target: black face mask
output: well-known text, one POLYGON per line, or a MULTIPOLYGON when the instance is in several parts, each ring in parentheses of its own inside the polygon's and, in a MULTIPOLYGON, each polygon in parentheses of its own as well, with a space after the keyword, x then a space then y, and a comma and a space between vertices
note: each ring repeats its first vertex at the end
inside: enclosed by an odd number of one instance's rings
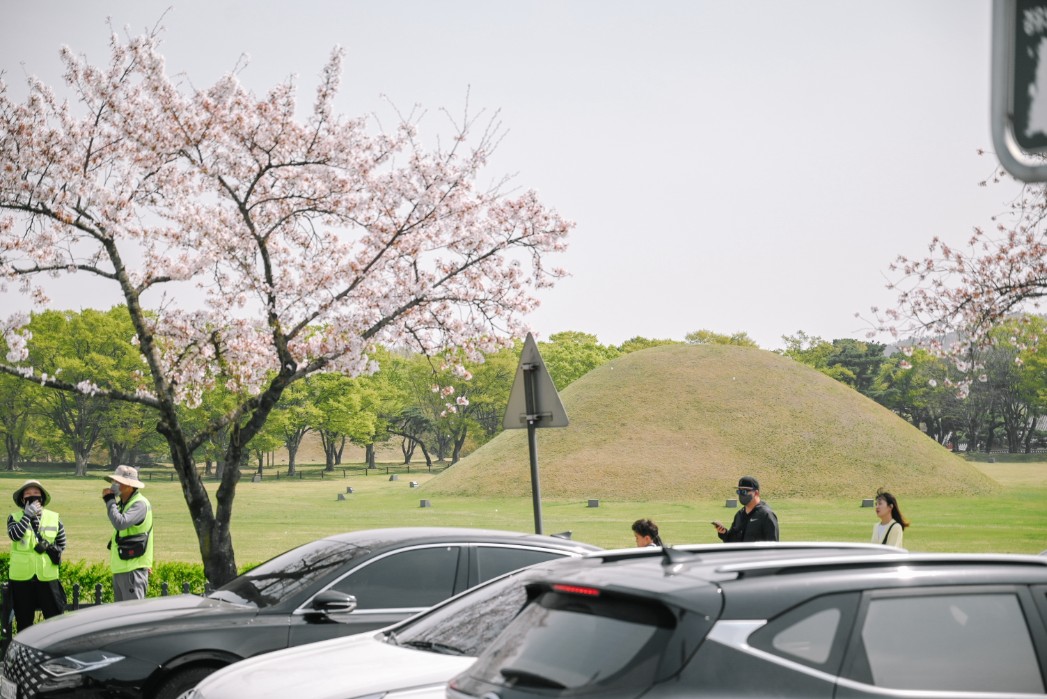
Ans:
POLYGON ((42 498, 38 496, 27 496, 23 498, 23 506, 30 503, 35 502, 42 502, 42 498))

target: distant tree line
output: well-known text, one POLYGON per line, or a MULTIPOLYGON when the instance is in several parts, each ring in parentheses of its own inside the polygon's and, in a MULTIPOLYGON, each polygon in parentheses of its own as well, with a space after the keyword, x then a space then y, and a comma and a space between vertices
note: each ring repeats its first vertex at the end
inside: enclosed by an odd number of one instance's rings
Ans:
MULTIPOLYGON (((328 472, 342 464, 346 445, 362 447, 367 465, 374 466, 377 447, 396 443, 405 464, 454 463, 501 432, 504 411, 519 358, 520 345, 488 355, 482 363, 463 361, 466 376, 423 355, 376 346, 371 354, 378 371, 353 378, 338 373, 318 374, 287 387, 265 427, 249 441, 242 469, 261 469, 274 464, 276 449, 286 449, 288 475, 296 474, 298 450, 310 432, 320 439, 328 472)), ((825 340, 802 332, 786 337, 780 353, 829 375, 898 414, 940 443, 958 450, 1028 452, 1045 444, 1037 423, 1047 412, 1047 350, 1040 350, 1033 341, 1047 330, 1041 317, 1022 317, 995 329, 993 343, 960 367, 923 349, 906 350, 854 339, 825 340), (962 391, 964 377, 975 379, 962 391)), ((77 475, 85 475, 89 460, 104 459, 109 466, 165 461, 166 447, 147 409, 133 404, 49 389, 0 374, 0 435, 3 439, 3 469, 12 470, 21 462, 44 461, 74 462, 77 475)), ((102 374, 129 391, 140 362, 126 310, 116 307, 107 311, 44 311, 31 317, 28 361, 74 384, 102 374)), ((602 345, 594 334, 562 331, 538 346, 557 388, 561 390, 596 367, 630 352, 680 341, 635 337, 619 345, 602 345)), ((227 410, 232 398, 218 388, 208 393, 196 408, 181 407, 183 422, 202 424, 227 410)), ((228 430, 201 444, 192 456, 206 474, 221 478, 228 430)), ((686 334, 684 343, 758 347, 746 333, 723 334, 700 330, 686 334)))
MULTIPOLYGON (((438 462, 455 462, 499 433, 522 346, 515 347, 486 355, 480 364, 459 356, 465 372, 420 354, 375 345, 370 356, 378 370, 352 378, 340 373, 317 373, 286 388, 266 424, 248 443, 241 469, 261 469, 273 463, 275 449, 287 449, 289 476, 296 473, 298 451, 310 432, 320 438, 328 471, 341 464, 348 443, 363 448, 366 462, 373 467, 378 445, 397 443, 405 465, 422 460, 428 467, 438 462)), ((155 416, 145 407, 100 397, 53 390, 0 373, 0 434, 3 438, 3 468, 13 470, 19 463, 33 461, 74 462, 77 475, 85 475, 89 460, 104 458, 110 466, 167 460, 167 445, 155 428, 155 416)), ((135 332, 122 306, 105 311, 44 311, 31 316, 28 363, 75 385, 105 375, 107 383, 132 392, 141 361, 134 345, 135 332)), ((594 334, 563 331, 538 344, 556 386, 561 389, 594 368, 625 353, 674 341, 634 338, 618 346, 600 344, 594 334)), ((180 418, 185 425, 205 424, 227 411, 236 398, 218 387, 202 397, 197 407, 180 406, 180 418)), ((205 473, 220 478, 230 430, 219 431, 195 450, 192 458, 205 473)))
POLYGON ((851 339, 825 340, 802 333, 783 337, 785 347, 781 353, 833 377, 900 415, 939 443, 959 451, 1027 453, 1046 445, 1044 432, 1036 427, 1047 414, 1047 346, 1040 346, 1039 339, 1044 337, 1047 323, 1038 315, 1009 318, 990 332, 990 342, 983 346, 971 344, 963 357, 942 357, 941 353, 918 347, 888 347, 882 344, 851 339))

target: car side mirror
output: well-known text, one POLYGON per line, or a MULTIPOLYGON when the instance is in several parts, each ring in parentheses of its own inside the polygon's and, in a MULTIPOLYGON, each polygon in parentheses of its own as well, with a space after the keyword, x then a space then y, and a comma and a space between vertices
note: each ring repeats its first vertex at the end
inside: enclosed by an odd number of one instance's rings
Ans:
POLYGON ((316 595, 312 601, 312 608, 318 612, 331 613, 345 613, 352 612, 357 606, 357 601, 354 596, 341 592, 333 590, 326 590, 316 595))

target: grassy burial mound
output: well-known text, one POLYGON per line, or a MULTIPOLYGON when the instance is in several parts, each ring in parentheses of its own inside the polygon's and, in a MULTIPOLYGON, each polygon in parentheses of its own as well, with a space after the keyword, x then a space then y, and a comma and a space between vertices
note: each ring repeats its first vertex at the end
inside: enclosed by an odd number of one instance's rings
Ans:
MULTIPOLYGON (((898 492, 929 492, 956 495, 989 493, 999 485, 885 408, 848 387, 800 363, 764 350, 713 345, 659 347, 632 353, 601 366, 562 391, 561 396, 571 424, 565 429, 538 429, 537 440, 542 497, 669 501, 730 495, 739 475, 757 475, 765 496, 868 497, 881 485, 898 492)), ((526 430, 509 430, 423 486, 430 493, 485 496, 529 496, 530 477, 526 430)))

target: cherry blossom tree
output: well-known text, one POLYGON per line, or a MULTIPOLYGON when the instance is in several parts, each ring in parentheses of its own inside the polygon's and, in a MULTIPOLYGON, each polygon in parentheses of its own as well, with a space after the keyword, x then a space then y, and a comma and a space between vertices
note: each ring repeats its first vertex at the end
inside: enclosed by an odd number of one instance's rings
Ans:
MULTIPOLYGON (((1026 185, 1010 205, 1009 210, 994 219, 992 228, 976 228, 963 245, 955 246, 939 237, 932 238, 926 255, 921 257, 899 256, 890 268, 892 278, 887 286, 899 294, 896 308, 872 309, 875 320, 875 331, 885 332, 911 346, 922 346, 941 356, 949 357, 967 378, 953 384, 961 396, 966 395, 972 380, 979 380, 985 369, 977 362, 978 348, 994 343, 992 331, 1007 319, 1023 313, 1039 313, 1041 301, 1047 294, 1047 198, 1044 185, 1026 185)), ((990 179, 996 184, 1006 176, 998 169, 990 179)), ((1039 338, 1030 338, 1034 345, 1039 338)))
POLYGON ((954 247, 936 235, 928 246, 928 255, 919 258, 899 256, 890 268, 896 277, 889 286, 899 292, 898 309, 885 309, 881 318, 894 324, 886 328, 894 333, 920 331, 942 334, 961 328, 970 336, 984 336, 1005 317, 1026 307, 1039 308, 1039 300, 1047 294, 1047 198, 1043 185, 1025 186, 1019 199, 1012 203, 1010 213, 997 218, 992 229, 977 227, 962 246, 954 247))
POLYGON ((63 392, 97 395, 154 409, 195 528, 208 581, 219 586, 236 574, 230 525, 242 454, 288 386, 319 371, 361 375, 374 369, 369 350, 377 342, 434 356, 455 348, 474 358, 523 333, 523 317, 537 305, 536 292, 555 283, 563 272, 547 265, 547 255, 564 250, 571 225, 530 191, 510 190, 507 178, 481 184, 484 168, 503 133, 495 117, 447 117, 446 135, 421 134, 424 113, 403 114, 391 130, 371 119, 342 117, 334 111, 344 54, 336 49, 324 69, 308 115, 296 117, 296 85, 291 79, 257 97, 230 74, 203 90, 167 74, 156 31, 140 37, 111 37, 108 65, 96 65, 64 48, 65 82, 73 97, 63 102, 52 88, 30 77, 25 101, 15 101, 0 80, 0 294, 21 292, 46 309, 49 279, 83 274, 110 285, 126 305, 142 360, 134 390, 122 390, 99 378, 73 384, 26 366, 25 314, 15 314, 0 322, 9 350, 0 370, 63 392), (223 429, 230 429, 221 481, 212 504, 194 465, 194 450, 223 429), (179 419, 178 405, 194 406, 217 384, 238 397, 233 408, 191 431, 179 419))

